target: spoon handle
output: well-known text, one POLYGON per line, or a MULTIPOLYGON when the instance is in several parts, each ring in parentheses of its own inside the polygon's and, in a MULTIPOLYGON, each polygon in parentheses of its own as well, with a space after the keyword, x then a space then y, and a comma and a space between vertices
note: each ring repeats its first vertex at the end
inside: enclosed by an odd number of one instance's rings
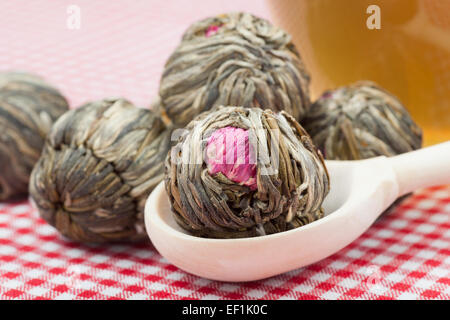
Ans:
POLYGON ((408 193, 420 188, 430 187, 432 186, 450 184, 450 141, 435 145, 389 158, 389 160, 397 176, 400 196, 408 193))

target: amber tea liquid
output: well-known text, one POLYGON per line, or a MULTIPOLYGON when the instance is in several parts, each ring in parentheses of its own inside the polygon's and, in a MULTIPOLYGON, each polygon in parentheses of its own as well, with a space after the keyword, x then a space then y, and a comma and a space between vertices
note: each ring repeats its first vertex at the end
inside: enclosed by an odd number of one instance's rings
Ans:
POLYGON ((310 72, 312 77, 312 98, 317 98, 324 90, 351 83, 363 79, 375 81, 400 98, 415 120, 424 130, 424 144, 429 145, 450 139, 450 0, 280 0, 270 0, 269 3, 276 23, 292 34, 310 72), (367 8, 373 4, 379 7, 380 29, 368 29, 367 20, 372 14, 367 12, 367 8))

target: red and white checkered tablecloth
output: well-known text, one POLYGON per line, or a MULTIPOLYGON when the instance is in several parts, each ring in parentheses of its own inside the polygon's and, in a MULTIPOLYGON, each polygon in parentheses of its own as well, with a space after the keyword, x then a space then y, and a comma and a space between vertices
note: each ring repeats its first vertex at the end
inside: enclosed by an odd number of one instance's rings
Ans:
MULTIPOLYGON (((131 245, 82 245, 61 238, 55 230, 40 219, 27 201, 16 203, 0 203, 0 299, 7 299, 293 299, 450 299, 450 185, 420 191, 375 223, 372 228, 346 248, 319 263, 262 281, 237 284, 211 281, 188 274, 171 265, 149 244, 131 245)), ((54 1, 0 1, 0 70, 11 69, 31 71, 40 74, 59 87, 74 108, 86 101, 112 96, 124 96, 140 106, 148 106, 156 94, 160 75, 165 60, 187 25, 199 18, 228 11, 245 10, 270 19, 270 14, 265 2, 256 0, 249 1, 229 0, 223 2, 201 1, 90 1, 86 0, 54 1), (81 29, 68 29, 67 24, 67 7, 73 4, 81 9, 81 29)))
POLYGON ((450 186, 423 190, 417 193, 388 215, 381 218, 364 234, 345 249, 318 263, 270 279, 246 283, 226 283, 207 280, 186 273, 170 264, 150 245, 84 245, 64 240, 52 228, 39 218, 28 202, 0 205, 0 298, 7 299, 174 299, 398 299, 450 299, 450 186))

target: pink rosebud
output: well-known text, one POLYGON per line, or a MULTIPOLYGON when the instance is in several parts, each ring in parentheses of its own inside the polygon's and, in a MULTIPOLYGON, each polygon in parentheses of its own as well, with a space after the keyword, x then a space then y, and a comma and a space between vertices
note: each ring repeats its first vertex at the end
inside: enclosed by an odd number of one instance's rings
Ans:
POLYGON ((220 27, 216 25, 210 25, 207 29, 205 33, 205 37, 209 37, 217 33, 220 27))
POLYGON ((333 95, 334 94, 330 91, 326 91, 325 94, 324 92, 320 98, 323 99, 328 99, 332 97, 333 95))
POLYGON ((220 172, 230 180, 239 184, 247 186, 252 190, 257 190, 255 150, 250 147, 248 130, 232 127, 226 127, 217 130, 210 136, 207 143, 206 156, 206 161, 209 174, 214 175, 220 172))

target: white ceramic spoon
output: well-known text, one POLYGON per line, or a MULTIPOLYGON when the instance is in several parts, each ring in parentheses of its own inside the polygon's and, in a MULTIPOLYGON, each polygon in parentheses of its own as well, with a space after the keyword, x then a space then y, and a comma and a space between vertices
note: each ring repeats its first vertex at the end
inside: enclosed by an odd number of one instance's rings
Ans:
POLYGON ((145 214, 146 229, 155 247, 167 260, 183 270, 202 277, 224 281, 251 281, 269 277, 311 264, 327 257, 345 247, 366 231, 382 212, 400 196, 420 188, 450 183, 450 142, 440 144, 390 158, 382 157, 359 161, 327 161, 326 164, 330 174, 331 190, 324 203, 326 217, 296 229, 267 236, 237 239, 208 239, 192 236, 178 226, 172 216, 169 202, 162 182, 147 199, 145 214))

